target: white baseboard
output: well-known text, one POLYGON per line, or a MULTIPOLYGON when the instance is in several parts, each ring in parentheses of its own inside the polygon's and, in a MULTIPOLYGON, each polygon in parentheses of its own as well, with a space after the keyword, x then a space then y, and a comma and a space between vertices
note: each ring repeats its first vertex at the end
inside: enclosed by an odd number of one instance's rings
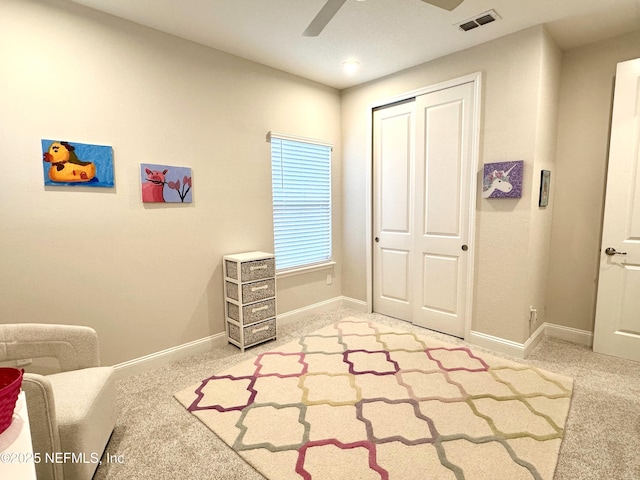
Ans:
POLYGON ((545 335, 574 343, 591 347, 593 346, 593 332, 573 328, 554 324, 545 323, 545 335))
POLYGON ((545 334, 545 324, 541 324, 538 328, 523 345, 523 358, 526 358, 529 354, 542 339, 545 334))
POLYGON ((591 347, 593 343, 593 334, 590 332, 545 322, 537 329, 525 343, 520 343, 504 339, 479 332, 471 331, 469 336, 466 340, 470 343, 503 353, 511 355, 517 358, 526 358, 544 336, 548 336, 591 347))
POLYGON ((353 298, 341 296, 343 308, 350 308, 365 313, 369 313, 367 301, 358 300, 353 298))
POLYGON ((524 358, 525 354, 524 344, 504 339, 480 332, 475 331, 471 331, 469 335, 465 340, 470 343, 492 350, 519 358, 524 358))
POLYGON ((358 300, 348 297, 340 296, 320 302, 281 314, 279 313, 277 318, 278 324, 283 325, 300 320, 304 317, 332 310, 341 307, 350 308, 365 312, 367 311, 367 303, 363 301, 358 300))
MULTIPOLYGON (((472 330, 466 341, 479 346, 524 359, 540 341, 544 335, 591 347, 593 343, 593 332, 586 331, 544 322, 525 343, 520 343, 472 330)), ((227 344, 225 331, 207 337, 115 365, 116 378, 123 378, 165 365, 173 361, 179 360, 196 354, 205 353, 216 347, 227 344)), ((300 320, 307 316, 324 312, 343 307, 361 311, 367 313, 367 303, 350 297, 339 296, 334 298, 278 315, 278 324, 282 325, 300 320)))
POLYGON ((192 355, 204 353, 210 351, 212 348, 221 346, 227 343, 225 331, 220 333, 167 349, 121 363, 114 366, 116 379, 123 378, 165 365, 171 362, 185 358, 192 355))
MULTIPOLYGON (((197 354, 208 352, 213 348, 227 344, 225 331, 217 334, 200 339, 118 364, 114 366, 116 379, 123 378, 165 365, 171 362, 197 354)), ((366 302, 347 297, 341 296, 278 315, 277 323, 281 325, 302 319, 306 316, 344 307, 366 312, 367 306, 366 302)))

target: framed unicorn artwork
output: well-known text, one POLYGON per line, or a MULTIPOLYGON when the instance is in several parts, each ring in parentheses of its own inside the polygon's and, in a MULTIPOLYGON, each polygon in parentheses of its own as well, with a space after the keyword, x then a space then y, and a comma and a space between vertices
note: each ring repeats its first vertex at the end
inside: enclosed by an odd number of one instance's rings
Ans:
POLYGON ((114 187, 113 150, 111 146, 94 145, 60 140, 41 139, 44 182, 45 186, 79 186, 102 187, 114 187))
POLYGON ((487 199, 498 198, 520 198, 522 195, 523 171, 524 161, 510 161, 484 164, 482 197, 487 199))
POLYGON ((142 200, 145 203, 192 203, 192 175, 191 168, 151 164, 141 164, 140 168, 142 200))

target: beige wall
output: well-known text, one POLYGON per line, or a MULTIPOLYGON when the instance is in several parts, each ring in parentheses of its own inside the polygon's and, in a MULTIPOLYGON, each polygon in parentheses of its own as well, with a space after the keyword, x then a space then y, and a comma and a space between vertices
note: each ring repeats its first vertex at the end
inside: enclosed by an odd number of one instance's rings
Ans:
POLYGON ((531 329, 527 321, 529 305, 538 309, 538 321, 532 329, 545 322, 593 332, 610 117, 615 70, 618 62, 640 57, 640 31, 567 51, 561 52, 543 28, 534 28, 396 74, 343 92, 344 189, 344 295, 365 300, 366 296, 366 235, 367 187, 365 172, 369 165, 361 146, 367 135, 366 110, 373 102, 474 71, 482 71, 484 84, 480 163, 519 158, 525 159, 525 189, 522 200, 478 201, 475 303, 472 328, 476 331, 520 342, 528 338, 531 329), (552 170, 550 205, 546 208, 537 208, 541 169, 552 170))
POLYGON ((530 199, 531 211, 528 253, 525 259, 529 276, 529 284, 527 288, 529 306, 537 310, 537 322, 533 322, 529 325, 525 321, 523 334, 525 339, 546 321, 547 285, 553 213, 553 197, 550 197, 548 207, 539 207, 541 170, 549 170, 553 180, 555 176, 555 157, 560 75, 562 59, 562 53, 550 36, 544 35, 541 52, 537 111, 538 111, 535 134, 535 152, 532 173, 530 199))
POLYGON ((640 57, 640 31, 564 52, 562 67, 556 169, 551 191, 554 197, 554 212, 548 290, 547 322, 592 332, 594 324, 604 196, 612 99, 616 66, 620 62, 640 57))
POLYGON ((552 158, 552 145, 555 111, 552 105, 556 96, 553 84, 560 67, 560 53, 543 28, 535 27, 437 60, 343 92, 343 220, 343 294, 349 297, 366 300, 367 291, 366 224, 368 201, 366 172, 371 168, 365 147, 369 137, 367 121, 372 104, 416 89, 479 71, 483 74, 480 162, 478 172, 479 192, 483 163, 511 160, 525 160, 524 195, 520 199, 482 200, 478 194, 477 206, 475 284, 472 330, 518 342, 524 342, 529 336, 529 305, 545 304, 544 283, 546 279, 547 251, 551 217, 550 210, 538 213, 537 190, 539 186, 539 169, 552 158), (553 123, 541 123, 540 116, 553 123), (534 266, 528 257, 535 258, 534 266))
MULTIPOLYGON (((333 178, 341 179, 340 96, 336 90, 62 1, 3 0, 0 21, 0 161, 3 173, 0 191, 0 321, 86 324, 98 329, 104 362, 111 365, 224 331, 221 256, 228 253, 273 249, 271 209, 270 148, 264 137, 271 130, 334 142, 333 178), (115 189, 43 187, 41 138, 57 139, 114 146, 115 189), (193 168, 194 189, 192 205, 143 205, 140 196, 139 163, 156 163, 193 168)), ((340 268, 335 269, 333 285, 326 286, 326 273, 290 277, 279 285, 280 313, 341 295, 340 268)), ((340 265, 341 247, 340 181, 334 181, 334 257, 340 265)))
POLYGON ((342 92, 59 0, 4 0, 0 20, 0 164, 4 170, 0 199, 0 321, 87 324, 99 330, 104 363, 122 362, 223 331, 221 255, 240 251, 272 249, 269 148, 264 135, 271 130, 334 141, 334 269, 280 279, 278 286, 280 314, 343 295, 361 301, 367 300, 367 244, 369 107, 373 102, 477 71, 483 74, 479 183, 482 162, 521 159, 525 160, 525 190, 521 200, 478 200, 473 330, 522 343, 529 335, 528 306, 538 307, 539 320, 592 331, 612 87, 616 62, 640 56, 640 32, 562 53, 540 26, 342 92), (40 145, 42 137, 114 146, 116 189, 43 187, 40 145), (195 201, 190 205, 143 205, 140 200, 139 163, 162 163, 193 168, 195 201), (552 169, 551 205, 544 210, 537 207, 540 169, 552 169), (333 285, 326 286, 326 273, 333 275, 333 285))

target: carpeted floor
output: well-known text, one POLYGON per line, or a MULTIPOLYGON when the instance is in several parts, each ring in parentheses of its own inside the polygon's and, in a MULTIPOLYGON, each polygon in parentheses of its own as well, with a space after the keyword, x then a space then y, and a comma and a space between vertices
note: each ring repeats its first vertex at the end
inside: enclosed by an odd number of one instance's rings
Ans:
POLYGON ((573 381, 568 377, 446 342, 440 342, 428 336, 349 316, 337 322, 220 372, 176 393, 176 399, 266 477, 275 480, 308 478, 339 480, 366 479, 423 480, 426 472, 440 480, 508 480, 523 479, 552 480, 569 408, 573 381))
MULTIPOLYGON (((106 452, 112 459, 122 459, 122 463, 104 461, 93 479, 208 479, 251 480, 263 478, 196 418, 188 413, 172 396, 175 392, 254 356, 351 315, 454 343, 465 343, 397 320, 375 314, 367 315, 352 310, 342 309, 307 318, 303 321, 280 327, 278 340, 249 349, 243 354, 231 345, 119 381, 118 386, 119 418, 106 452)), ((636 480, 640 478, 640 459, 637 454, 640 449, 640 364, 595 354, 590 349, 551 338, 544 338, 524 363, 572 377, 575 381, 573 397, 555 476, 556 480, 606 479, 611 480, 636 480)))

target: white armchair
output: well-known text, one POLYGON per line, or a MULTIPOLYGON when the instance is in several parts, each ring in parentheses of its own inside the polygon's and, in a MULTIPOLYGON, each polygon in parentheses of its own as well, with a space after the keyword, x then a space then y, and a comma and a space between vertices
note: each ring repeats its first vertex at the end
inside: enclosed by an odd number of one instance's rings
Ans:
POLYGON ((91 327, 39 324, 0 324, 0 362, 32 358, 56 358, 61 372, 47 375, 24 373, 22 387, 26 396, 34 452, 40 454, 40 462, 36 466, 38 480, 87 480, 92 478, 100 458, 114 428, 116 419, 116 397, 113 367, 100 367, 97 333, 91 327))

